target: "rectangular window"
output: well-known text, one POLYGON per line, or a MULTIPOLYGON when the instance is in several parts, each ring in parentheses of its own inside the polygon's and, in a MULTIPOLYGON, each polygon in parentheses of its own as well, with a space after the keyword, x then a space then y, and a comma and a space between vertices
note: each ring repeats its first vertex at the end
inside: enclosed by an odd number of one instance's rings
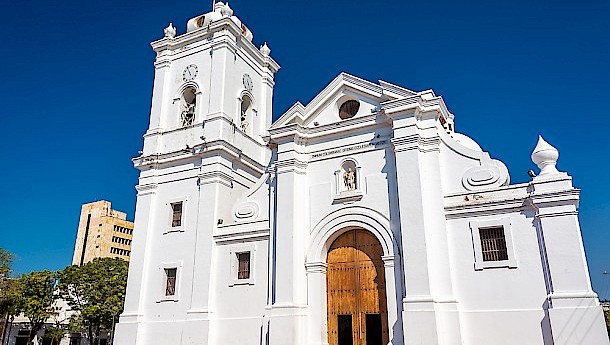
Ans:
POLYGON ((165 269, 166 279, 166 284, 165 295, 167 296, 171 296, 175 295, 176 291, 176 284, 177 268, 167 268, 165 269))
POLYGON ((237 253, 238 265, 238 279, 249 279, 250 277, 250 252, 244 252, 242 253, 237 253))
POLYGON ((172 227, 180 227, 182 224, 182 201, 179 202, 171 203, 172 215, 172 227))
POLYGON ((508 260, 508 255, 506 241, 503 226, 497 227, 479 228, 482 256, 484 261, 497 261, 508 260))

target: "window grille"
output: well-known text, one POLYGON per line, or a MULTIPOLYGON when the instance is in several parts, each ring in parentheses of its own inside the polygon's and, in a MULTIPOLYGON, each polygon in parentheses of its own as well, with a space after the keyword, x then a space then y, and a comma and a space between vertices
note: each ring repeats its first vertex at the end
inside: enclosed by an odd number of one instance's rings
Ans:
POLYGON ((243 253, 237 253, 238 265, 238 279, 249 279, 250 277, 250 252, 245 252, 243 253))
POLYGON ((479 228, 483 261, 497 261, 508 260, 508 255, 505 236, 503 227, 490 227, 486 228, 479 228))
POLYGON ((165 269, 166 277, 166 284, 165 295, 167 296, 171 296, 175 295, 177 270, 176 268, 167 268, 169 269, 165 269))
POLYGON ((171 203, 172 213, 172 227, 179 227, 181 226, 182 214, 182 202, 171 203))

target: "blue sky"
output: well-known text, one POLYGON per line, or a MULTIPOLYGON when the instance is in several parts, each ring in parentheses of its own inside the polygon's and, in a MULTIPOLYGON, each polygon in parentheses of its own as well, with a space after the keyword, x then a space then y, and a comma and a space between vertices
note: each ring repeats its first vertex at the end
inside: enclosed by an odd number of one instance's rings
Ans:
MULTIPOLYGON (((275 119, 296 100, 307 102, 342 70, 372 81, 381 79, 416 90, 431 89, 442 95, 456 118, 456 129, 474 138, 491 156, 507 163, 513 183, 529 181, 526 171, 535 167, 529 157, 540 133, 561 152, 558 167, 574 177, 574 185, 581 189, 580 222, 594 288, 610 299, 610 282, 603 279, 602 271, 610 269, 610 191, 608 179, 609 162, 610 100, 610 1, 412 1, 251 1, 236 0, 230 5, 253 32, 256 45, 268 40, 274 58, 283 66, 276 78, 274 109, 275 119)), ((0 87, 4 156, 0 177, 0 206, 3 211, 4 225, 0 245, 19 255, 14 267, 18 273, 45 268, 58 269, 70 264, 81 203, 102 199, 111 200, 115 208, 134 215, 137 174, 130 161, 142 147, 142 136, 148 125, 154 58, 149 42, 162 37, 164 27, 172 21, 183 34, 188 19, 211 9, 211 1, 9 1, 1 1, 0 21, 3 25, 0 87)))

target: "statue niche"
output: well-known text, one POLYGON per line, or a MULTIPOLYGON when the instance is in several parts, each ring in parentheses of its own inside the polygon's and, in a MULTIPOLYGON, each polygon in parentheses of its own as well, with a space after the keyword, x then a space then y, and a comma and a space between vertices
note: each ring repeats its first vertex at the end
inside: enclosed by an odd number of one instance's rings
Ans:
POLYGON ((245 94, 242 98, 240 109, 240 129, 245 133, 247 132, 249 125, 250 124, 248 120, 252 111, 252 102, 250 97, 246 95, 245 94))
POLYGON ((180 119, 182 127, 190 126, 194 124, 195 117, 196 101, 196 92, 194 88, 189 87, 185 89, 182 95, 181 102, 181 108, 180 119))

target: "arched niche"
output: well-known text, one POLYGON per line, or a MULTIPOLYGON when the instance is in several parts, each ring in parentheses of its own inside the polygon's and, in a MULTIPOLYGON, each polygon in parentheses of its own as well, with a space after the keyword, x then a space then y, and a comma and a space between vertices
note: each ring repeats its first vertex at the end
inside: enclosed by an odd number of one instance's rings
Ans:
POLYGON ((334 199, 339 202, 344 201, 353 201, 362 197, 363 193, 363 186, 364 186, 361 175, 361 167, 355 159, 352 158, 348 158, 341 161, 339 166, 335 173, 335 194, 334 199))
POLYGON ((185 127, 191 126, 195 124, 199 118, 200 110, 202 102, 201 101, 201 95, 202 93, 197 83, 190 81, 180 86, 176 93, 172 102, 175 116, 170 119, 168 123, 170 126, 185 127))
POLYGON ((253 95, 249 91, 244 90, 240 95, 238 99, 238 114, 239 112, 238 125, 239 129, 243 132, 250 135, 255 131, 253 127, 255 122, 256 111, 254 106, 255 102, 253 95))
POLYGON ((197 101, 197 93, 195 87, 189 86, 183 90, 181 97, 180 106, 180 123, 181 127, 185 127, 193 125, 195 121, 197 101))

